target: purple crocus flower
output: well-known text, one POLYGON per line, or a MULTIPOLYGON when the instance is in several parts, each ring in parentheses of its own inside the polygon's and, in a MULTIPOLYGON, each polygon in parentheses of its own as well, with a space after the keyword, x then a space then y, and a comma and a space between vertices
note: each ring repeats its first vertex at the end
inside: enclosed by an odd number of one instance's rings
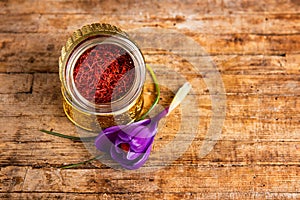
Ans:
POLYGON ((160 113, 160 114, 155 117, 151 119, 146 119, 132 123, 133 124, 125 125, 113 126, 105 129, 99 134, 95 141, 96 148, 101 151, 109 153, 113 160, 117 161, 121 166, 127 169, 137 169, 141 167, 147 160, 150 154, 155 135, 156 135, 159 120, 167 114, 167 108, 160 113))
POLYGON ((123 167, 130 170, 137 169, 144 165, 148 158, 150 154, 155 135, 156 135, 157 131, 158 124, 161 119, 167 115, 176 107, 177 107, 184 98, 188 93, 191 88, 190 84, 186 83, 179 89, 172 102, 169 107, 165 109, 153 118, 141 120, 127 125, 122 125, 114 126, 107 128, 100 133, 95 140, 95 145, 98 150, 105 152, 110 154, 111 158, 117 162, 123 167))

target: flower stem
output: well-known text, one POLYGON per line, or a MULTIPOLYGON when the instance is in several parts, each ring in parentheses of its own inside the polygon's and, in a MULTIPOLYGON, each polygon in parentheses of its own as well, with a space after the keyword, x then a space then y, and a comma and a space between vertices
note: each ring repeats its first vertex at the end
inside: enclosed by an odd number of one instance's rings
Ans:
POLYGON ((152 68, 148 65, 146 65, 146 67, 148 70, 151 76, 154 83, 156 92, 157 94, 153 104, 151 106, 146 113, 145 113, 137 120, 135 121, 138 121, 144 119, 153 109, 157 104, 159 100, 160 94, 160 90, 158 82, 155 74, 152 68))
POLYGON ((101 157, 101 155, 100 155, 98 156, 97 156, 88 160, 81 162, 73 164, 62 166, 61 169, 67 169, 77 167, 81 165, 83 165, 87 163, 91 162, 101 157))
POLYGON ((94 136, 90 137, 86 137, 82 138, 73 136, 66 135, 51 131, 48 131, 43 129, 39 131, 46 133, 47 134, 48 134, 63 138, 69 139, 73 141, 90 141, 95 139, 96 137, 94 136))

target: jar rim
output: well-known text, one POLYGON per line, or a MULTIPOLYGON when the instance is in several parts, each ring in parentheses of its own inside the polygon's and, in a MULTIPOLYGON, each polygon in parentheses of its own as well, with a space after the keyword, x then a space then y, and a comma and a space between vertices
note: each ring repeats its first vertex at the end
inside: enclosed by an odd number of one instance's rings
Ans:
POLYGON ((64 75, 65 79, 64 82, 66 90, 67 95, 67 99, 79 109, 85 112, 92 114, 120 114, 127 111, 131 107, 133 106, 138 98, 141 94, 142 90, 145 80, 146 74, 144 58, 139 48, 132 41, 125 37, 117 34, 98 34, 98 35, 88 38, 74 48, 70 55, 65 67, 64 75), (135 72, 134 75, 134 80, 130 89, 121 97, 114 101, 100 104, 93 103, 84 98, 76 88, 73 76, 75 66, 77 61, 82 54, 87 50, 100 44, 111 44, 116 45, 120 47, 126 51, 130 56, 132 58, 135 72))

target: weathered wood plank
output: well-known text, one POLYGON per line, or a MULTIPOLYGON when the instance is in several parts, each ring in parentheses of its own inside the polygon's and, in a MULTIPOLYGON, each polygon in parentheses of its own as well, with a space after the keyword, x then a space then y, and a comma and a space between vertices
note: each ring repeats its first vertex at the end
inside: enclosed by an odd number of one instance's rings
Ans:
MULTIPOLYGON (((236 72, 231 73, 233 74, 223 74, 221 75, 227 94, 255 94, 260 95, 260 97, 268 95, 293 96, 299 92, 299 76, 296 74, 268 74, 268 76, 261 74, 242 74, 235 74, 236 72)), ((186 67, 178 70, 178 65, 170 64, 175 69, 170 68, 166 71, 164 65, 152 65, 152 66, 156 73, 158 78, 165 87, 170 84, 170 88, 175 84, 179 84, 173 80, 171 76, 179 75, 175 73, 179 73, 193 84, 198 84, 194 86, 195 94, 208 94, 207 87, 199 71, 191 66, 186 65, 186 67)), ((57 73, 37 73, 33 74, 34 82, 32 90, 33 95, 37 96, 37 100, 33 99, 34 102, 41 98, 47 98, 47 96, 39 96, 39 94, 48 94, 48 96, 55 95, 59 95, 60 91, 60 86, 61 84, 57 73)), ((15 75, 16 78, 24 78, 25 81, 33 77, 30 74, 15 75)), ((25 87, 30 87, 31 85, 30 81, 26 81, 25 87)), ((6 77, 10 75, 3 74, 2 77, 6 77)), ((4 94, 2 98, 6 98, 4 94)), ((150 83, 150 77, 148 77, 149 81, 150 83)), ((5 99, 9 102, 11 100, 5 99)))
POLYGON ((217 68, 219 69, 222 74, 234 74, 239 75, 237 74, 250 75, 266 75, 285 74, 289 75, 290 74, 299 74, 300 70, 300 54, 285 54, 281 56, 264 56, 266 55, 250 56, 243 55, 241 56, 237 55, 227 56, 225 55, 211 56, 212 60, 216 63, 217 68))
MULTIPOLYGON (((227 94, 227 115, 231 117, 254 118, 265 120, 270 119, 274 120, 291 119, 299 119, 299 112, 294 108, 299 108, 299 98, 297 94, 300 87, 298 77, 285 75, 279 76, 272 75, 268 76, 234 75, 224 75, 223 78, 227 94)), ((44 115, 50 115, 61 116, 63 115, 60 90, 60 85, 57 74, 34 74, 35 82, 33 86, 32 93, 24 94, 1 94, 0 105, 1 116, 44 115), (15 107, 16 103, 19 107, 15 107)), ((193 84, 199 83, 195 88, 194 94, 199 96, 191 97, 199 102, 199 112, 200 116, 205 116, 209 115, 211 107, 211 102, 209 93, 203 81, 198 81, 193 84)), ((168 84, 171 89, 175 83, 169 81, 168 84)), ((162 98, 164 98, 166 90, 162 92, 162 98)), ((163 79, 166 74, 158 78, 163 79)))
MULTIPOLYGON (((234 118, 249 119, 253 118, 261 120, 265 122, 269 121, 273 121, 274 123, 278 123, 282 120, 286 120, 295 121, 299 119, 299 113, 297 110, 299 106, 299 96, 294 96, 291 94, 280 94, 273 92, 275 93, 269 96, 268 95, 254 94, 246 95, 242 93, 238 95, 235 94, 227 96, 227 116, 234 118)), ((22 116, 45 116, 43 115, 49 116, 53 115, 57 117, 64 115, 62 108, 61 98, 58 90, 56 94, 40 97, 36 96, 19 94, 15 95, 1 95, 0 102, 0 116, 9 116, 13 117, 22 116), (8 104, 1 103, 6 100, 8 104), (17 103, 19 107, 14 107, 17 103)), ((210 96, 202 93, 197 93, 203 97, 190 97, 199 102, 199 111, 191 111, 191 115, 187 116, 189 117, 193 114, 197 114, 197 116, 211 116, 211 103, 210 96)))
POLYGON ((276 200, 287 199, 298 199, 300 196, 298 192, 290 193, 264 192, 256 192, 252 191, 240 192, 203 192, 195 193, 197 192, 190 192, 157 193, 159 192, 151 193, 140 192, 130 193, 121 193, 116 192, 96 193, 90 194, 92 193, 42 193, 35 192, 25 193, 16 193, 12 192, 6 193, 0 193, 0 198, 4 200, 18 200, 29 199, 27 200, 36 199, 42 199, 40 200, 49 199, 74 200, 83 199, 90 200, 101 199, 105 200, 118 199, 116 200, 123 199, 139 200, 142 199, 170 199, 174 200, 191 199, 204 200, 227 199, 255 199, 259 200, 272 199, 276 200))
MULTIPOLYGON (((227 107, 228 114, 227 114, 223 129, 224 139, 233 140, 281 140, 288 141, 299 140, 299 116, 296 111, 292 113, 282 107, 277 113, 273 108, 264 110, 259 107, 268 107, 266 104, 262 104, 257 107, 236 106, 227 107), (279 134, 288 131, 288 138, 287 136, 279 134), (246 114, 249 110, 253 110, 253 113, 246 114), (286 112, 286 114, 281 114, 281 112, 286 112)), ((2 127, 2 131, 6 136, 13 135, 20 129, 31 135, 30 132, 44 128, 45 129, 52 129, 70 134, 75 130, 72 127, 72 123, 67 120, 62 110, 59 110, 58 116, 44 113, 44 115, 32 114, 28 114, 24 116, 8 117, 1 117, 0 122, 2 127), (60 125, 64 123, 64 127, 60 125)), ((201 121, 199 129, 202 136, 205 134, 208 127, 211 115, 206 106, 201 106, 198 115, 197 115, 201 121)), ((171 121, 179 122, 180 118, 173 118, 168 121, 171 121)), ((293 102, 293 99, 290 100, 286 99, 287 102, 293 102)), ((24 141, 30 141, 31 136, 24 141)), ((287 106, 291 111, 293 107, 287 106)), ((249 103, 255 101, 249 99, 249 103)), ((189 114, 186 118, 192 118, 189 114)), ((41 111, 34 111, 35 114, 41 111)))
POLYGON ((82 2, 80 1, 75 3, 67 1, 46 1, 41 5, 38 0, 33 0, 24 2, 20 2, 16 0, 11 0, 9 1, 2 1, 0 5, 1 8, 0 13, 4 14, 19 13, 39 13, 43 14, 48 13, 54 13, 58 14, 63 13, 93 13, 112 14, 117 15, 126 13, 134 16, 145 15, 164 15, 189 14, 193 13, 210 14, 219 14, 250 13, 258 14, 273 13, 297 13, 299 10, 299 2, 295 0, 290 1, 286 0, 275 1, 277 0, 259 1, 252 0, 250 1, 245 0, 231 1, 226 0, 224 1, 220 0, 194 1, 173 1, 155 2, 147 1, 143 2, 129 1, 117 1, 117 0, 106 2, 99 2, 95 0, 86 2, 82 2))
POLYGON ((160 15, 150 15, 152 16, 143 15, 133 20, 131 14, 109 15, 111 14, 103 15, 102 13, 86 14, 59 14, 59 19, 56 14, 23 14, 1 15, 1 18, 7 22, 4 24, 0 24, 0 33, 30 33, 69 34, 89 22, 109 22, 114 21, 115 25, 119 26, 130 32, 143 27, 154 27, 169 28, 202 34, 214 34, 218 33, 227 34, 260 34, 269 35, 274 34, 276 35, 299 34, 300 28, 299 26, 300 18, 298 14, 273 14, 257 15, 250 13, 223 15, 225 14, 203 15, 200 13, 195 13, 186 17, 183 15, 170 15, 166 14, 160 15), (128 20, 132 21, 132 23, 128 24, 128 20))
POLYGON ((125 191, 129 193, 137 191, 142 191, 146 193, 158 192, 156 193, 187 192, 192 191, 196 193, 204 192, 209 193, 218 191, 223 193, 238 192, 247 192, 292 193, 299 190, 299 182, 297 179, 299 176, 299 167, 295 166, 256 166, 234 167, 210 167, 212 168, 197 166, 172 166, 172 170, 168 170, 169 168, 151 173, 138 173, 123 171, 116 171, 112 169, 74 169, 64 170, 49 168, 44 168, 44 170, 34 169, 30 167, 7 167, 1 168, 1 180, 2 186, 1 191, 20 192, 27 192, 34 191, 43 193, 52 192, 61 192, 68 193, 81 192, 86 193, 90 192, 103 193, 110 193, 112 188, 114 188, 113 192, 120 191, 125 191))
MULTIPOLYGON (((300 35, 261 35, 244 33, 242 34, 203 34, 195 32, 186 32, 185 34, 193 39, 197 42, 210 54, 218 54, 222 55, 231 54, 255 55, 260 54, 264 55, 286 53, 300 53, 300 47, 298 42, 300 35)), ((23 52, 23 56, 29 53, 37 53, 35 57, 38 55, 43 55, 56 49, 56 54, 59 53, 60 48, 65 44, 67 38, 74 30, 69 33, 61 34, 53 34, 49 35, 45 33, 33 34, 18 34, 0 33, 2 46, 8 45, 11 47, 2 49, 1 56, 6 55, 11 56, 23 52), (36 41, 33 43, 28 41, 36 41)), ((187 48, 185 53, 188 55, 189 53, 187 48)), ((150 41, 149 42, 150 47, 150 41)))
MULTIPOLYGON (((245 141, 255 141, 259 142, 270 141, 288 142, 299 141, 300 137, 299 133, 300 129, 299 124, 299 118, 287 116, 277 120, 271 116, 272 117, 260 118, 239 117, 238 115, 234 117, 227 116, 225 120, 222 135, 222 140, 245 141)), ((53 129, 56 131, 71 135, 76 135, 76 130, 73 124, 62 114, 62 116, 27 116, 0 118, 1 132, 2 136, 1 141, 6 142, 12 142, 16 140, 22 142, 27 142, 44 141, 49 142, 53 140, 58 143, 59 139, 54 137, 45 135, 39 132, 40 129, 46 129, 48 130, 53 129), (21 130, 23 134, 19 134, 21 130)), ((210 116, 205 115, 198 117, 201 121, 199 125, 197 138, 201 140, 205 137, 210 120, 210 116)), ((166 128, 163 133, 158 135, 159 139, 161 137, 163 141, 172 139, 172 137, 168 138, 168 135, 174 134, 174 130, 171 130, 168 134, 169 128, 166 128)), ((175 120, 175 116, 171 116, 171 119, 167 120, 167 124, 162 123, 161 127, 169 126, 174 120, 179 123, 179 119, 175 120)))
MULTIPOLYGON (((299 56, 300 48, 299 43, 300 35, 286 35, 282 36, 274 35, 267 36, 261 35, 237 34, 211 35, 206 34, 186 33, 186 34, 197 42, 212 56, 217 59, 215 55, 221 56, 230 55, 226 58, 231 58, 234 56, 245 56, 245 61, 256 55, 264 56, 259 66, 265 67, 268 66, 268 62, 272 65, 280 66, 282 71, 284 67, 292 67, 299 73, 297 62, 290 62, 293 60, 285 60, 291 58, 299 60, 299 56), (270 60, 276 56, 282 56, 279 63, 270 63, 270 60)), ((58 72, 58 58, 60 54, 60 48, 65 42, 68 34, 50 34, 6 34, 1 33, 0 36, 0 43, 2 47, 0 54, 0 72, 58 72)), ((168 61, 169 57, 164 53, 165 57, 164 59, 168 61)), ((142 49, 145 55, 147 55, 148 51, 142 49)), ((242 66, 250 66, 244 62, 242 66)), ((158 57, 162 52, 157 52, 158 57)), ((192 54, 192 52, 188 52, 184 54, 192 54)))
MULTIPOLYGON (((279 166, 286 166, 297 165, 300 158, 299 147, 299 140, 290 142, 286 141, 266 141, 262 142, 253 140, 243 141, 223 140, 227 137, 223 135, 222 140, 218 141, 213 150, 209 155, 204 158, 199 158, 198 156, 203 140, 197 140, 192 142, 190 148, 182 155, 177 160, 172 162, 172 165, 192 165, 197 164, 197 166, 217 167, 224 166, 230 167, 251 165, 256 166, 274 165, 279 166)), ((23 141, 17 138, 14 142, 9 142, 5 141, 5 145, 0 144, 1 150, 0 166, 18 166, 47 167, 59 167, 68 164, 72 164, 84 161, 94 157, 81 143, 68 141, 49 137, 43 140, 39 139, 42 137, 46 138, 46 136, 40 136, 37 134, 43 134, 36 131, 32 131, 36 136, 31 135, 31 141, 23 141)), ((150 155, 151 162, 146 163, 145 167, 161 167, 163 161, 157 147, 167 143, 172 142, 172 140, 161 140, 157 137, 154 143, 153 154, 150 155)), ((89 166, 91 168, 106 166, 95 160, 92 164, 84 165, 78 168, 89 166)), ((158 134, 168 137, 168 132, 161 132, 158 134)), ((183 144, 189 141, 182 141, 183 144)), ((28 131, 20 133, 26 133, 28 131)))
MULTIPOLYGON (((211 62, 216 65, 215 69, 219 71, 223 75, 257 75, 255 76, 264 75, 295 75, 300 74, 300 63, 299 65, 300 58, 299 54, 272 55, 266 56, 268 55, 208 55, 201 58, 192 56, 182 57, 178 55, 167 54, 167 56, 165 52, 160 52, 154 53, 146 50, 145 58, 146 62, 150 65, 157 69, 162 68, 166 68, 170 71, 177 71, 184 74, 192 73, 196 74, 200 74, 200 72, 211 71, 213 67, 208 68, 207 66, 203 66, 200 62, 197 66, 192 66, 196 59, 202 61, 206 59, 211 59, 211 62)), ((163 72, 167 74, 167 71, 163 72)))
POLYGON ((25 93, 29 93, 32 91, 33 79, 33 75, 31 74, 0 74, 0 84, 1 82, 0 89, 0 94, 6 94, 25 93))
MULTIPOLYGON (((297 96, 299 89, 300 89, 299 84, 300 84, 298 75, 290 74, 263 75, 249 75, 239 74, 241 75, 221 74, 222 78, 227 95, 228 94, 240 94, 242 93, 247 94, 260 95, 260 99, 264 96, 272 95, 285 96, 297 96)), ((52 93, 57 94, 60 92, 60 88, 61 84, 59 80, 58 74, 54 73, 49 74, 47 73, 37 73, 33 75, 35 81, 32 89, 33 95, 35 95, 39 98, 44 98, 38 95, 43 94, 47 94, 51 95, 52 93)), ((202 94, 200 95, 208 94, 207 89, 205 83, 201 78, 201 74, 193 68, 189 68, 178 71, 189 80, 190 78, 191 84, 199 84, 194 86, 194 94, 202 94)), ((171 89, 173 85, 179 84, 175 81, 171 79, 175 74, 175 72, 171 70, 167 70, 163 71, 165 67, 162 65, 153 65, 153 68, 157 74, 158 80, 161 80, 161 83, 166 88, 169 84, 171 89)), ((179 78, 178 76, 178 81, 182 81, 179 78)), ((150 83, 150 77, 148 77, 149 81, 150 83)))
MULTIPOLYGON (((254 75, 285 74, 300 74, 300 54, 285 54, 284 56, 280 55, 269 55, 271 56, 263 55, 211 55, 209 56, 216 65, 222 74, 233 74, 254 75)), ((41 58, 32 59, 33 63, 27 64, 28 60, 15 66, 16 60, 13 55, 11 60, 0 66, 0 72, 21 72, 25 73, 46 72, 53 72, 58 73, 58 66, 59 48, 56 53, 52 53, 56 55, 51 56, 47 62, 44 62, 48 55, 41 58)), ((175 69, 181 66, 187 66, 191 64, 187 60, 183 59, 178 56, 170 54, 168 55, 159 52, 155 53, 145 50, 144 51, 144 55, 147 63, 151 65, 158 65, 158 64, 167 66, 168 68, 175 69)), ((30 55, 26 55, 29 57, 30 60, 30 55)))

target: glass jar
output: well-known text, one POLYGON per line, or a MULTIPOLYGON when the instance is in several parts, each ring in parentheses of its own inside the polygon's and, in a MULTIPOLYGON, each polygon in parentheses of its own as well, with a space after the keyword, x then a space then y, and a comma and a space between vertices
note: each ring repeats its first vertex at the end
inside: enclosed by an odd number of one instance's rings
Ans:
POLYGON ((134 120, 140 115, 143 105, 143 97, 142 92, 146 74, 145 63, 144 58, 140 50, 134 42, 130 40, 127 34, 116 27, 108 24, 101 24, 97 23, 95 24, 87 25, 74 32, 72 36, 67 40, 66 45, 62 48, 59 60, 59 71, 62 87, 61 89, 63 97, 63 108, 68 118, 76 125, 88 131, 98 131, 104 128, 115 125, 128 123, 134 120))

